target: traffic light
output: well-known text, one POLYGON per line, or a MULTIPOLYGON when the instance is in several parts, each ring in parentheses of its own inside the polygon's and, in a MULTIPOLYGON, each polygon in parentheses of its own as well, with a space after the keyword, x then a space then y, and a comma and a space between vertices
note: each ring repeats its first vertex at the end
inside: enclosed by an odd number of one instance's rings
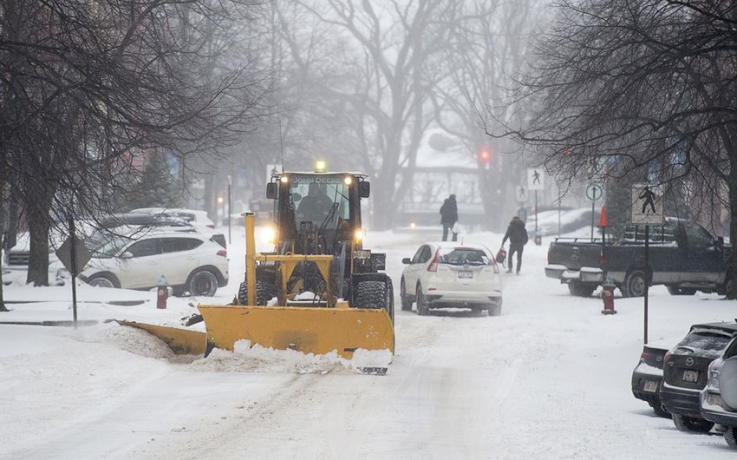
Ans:
POLYGON ((485 165, 490 163, 491 159, 491 154, 488 148, 484 148, 479 151, 479 161, 480 163, 485 165))

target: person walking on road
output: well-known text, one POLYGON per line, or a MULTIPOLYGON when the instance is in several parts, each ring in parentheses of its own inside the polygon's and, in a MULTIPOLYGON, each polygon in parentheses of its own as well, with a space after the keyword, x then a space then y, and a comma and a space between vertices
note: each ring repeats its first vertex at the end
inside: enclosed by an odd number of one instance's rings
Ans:
POLYGON ((513 257, 516 252, 517 256, 517 265, 516 274, 519 275, 522 263, 522 257, 524 245, 528 242, 528 234, 525 227, 525 223, 517 216, 514 216, 510 222, 502 242, 502 248, 509 238, 510 244, 510 249, 508 255, 508 268, 507 273, 511 273, 513 270, 513 257))
POLYGON ((457 232, 452 231, 454 226, 458 220, 456 197, 453 193, 444 202, 440 209, 441 219, 441 224, 443 227, 443 232, 442 241, 447 241, 448 233, 450 230, 452 234, 452 241, 457 241, 457 232))

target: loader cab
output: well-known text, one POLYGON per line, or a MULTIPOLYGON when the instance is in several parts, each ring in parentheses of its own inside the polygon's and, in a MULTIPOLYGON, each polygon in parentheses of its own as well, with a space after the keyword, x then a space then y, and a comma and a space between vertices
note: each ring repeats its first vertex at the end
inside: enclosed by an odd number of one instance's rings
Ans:
POLYGON ((295 173, 280 174, 274 182, 267 184, 267 197, 275 199, 274 218, 278 230, 277 247, 286 242, 309 239, 311 233, 324 240, 316 242, 325 247, 334 247, 342 241, 352 240, 355 232, 361 228, 361 219, 360 198, 369 194, 369 184, 362 175, 346 173, 295 173))

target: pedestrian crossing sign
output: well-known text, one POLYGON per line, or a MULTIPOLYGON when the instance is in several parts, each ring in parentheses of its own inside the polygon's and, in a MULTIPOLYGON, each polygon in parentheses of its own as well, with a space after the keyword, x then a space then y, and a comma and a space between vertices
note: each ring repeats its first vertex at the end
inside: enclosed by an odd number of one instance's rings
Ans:
POLYGON ((636 183, 632 185, 631 206, 631 223, 635 225, 639 224, 652 225, 662 225, 664 220, 663 203, 663 194, 661 188, 657 185, 646 183, 636 183))

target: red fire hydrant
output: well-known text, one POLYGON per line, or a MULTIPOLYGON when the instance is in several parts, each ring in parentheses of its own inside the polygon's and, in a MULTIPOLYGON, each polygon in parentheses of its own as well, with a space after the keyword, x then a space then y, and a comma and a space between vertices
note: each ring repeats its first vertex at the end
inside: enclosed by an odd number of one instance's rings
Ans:
POLYGON ((157 309, 166 309, 167 305, 168 293, 168 283, 166 278, 162 275, 158 281, 157 286, 157 309))
POLYGON ((616 287, 608 278, 602 286, 602 291, 601 295, 604 305, 604 309, 600 312, 605 315, 612 314, 616 314, 617 312, 614 308, 614 290, 616 287))

